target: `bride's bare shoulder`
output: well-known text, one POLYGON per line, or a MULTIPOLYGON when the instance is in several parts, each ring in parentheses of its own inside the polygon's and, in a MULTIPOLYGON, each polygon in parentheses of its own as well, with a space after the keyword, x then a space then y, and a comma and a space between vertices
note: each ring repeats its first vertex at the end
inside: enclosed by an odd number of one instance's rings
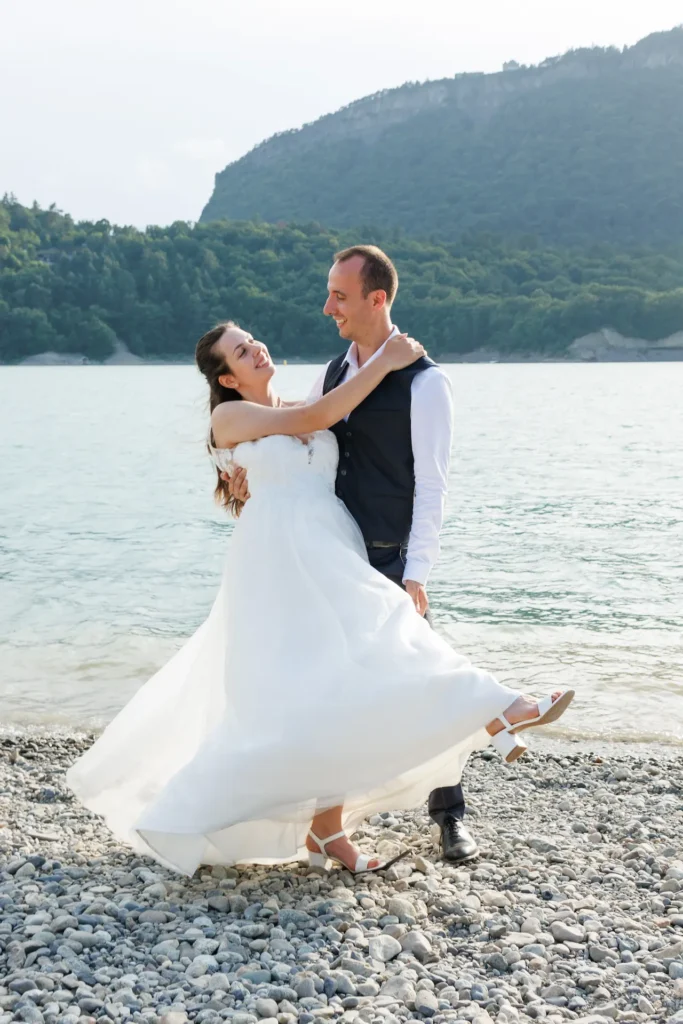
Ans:
POLYGON ((232 448, 240 441, 235 436, 235 427, 240 421, 246 403, 239 401, 224 402, 215 407, 211 414, 211 429, 217 448, 232 448))

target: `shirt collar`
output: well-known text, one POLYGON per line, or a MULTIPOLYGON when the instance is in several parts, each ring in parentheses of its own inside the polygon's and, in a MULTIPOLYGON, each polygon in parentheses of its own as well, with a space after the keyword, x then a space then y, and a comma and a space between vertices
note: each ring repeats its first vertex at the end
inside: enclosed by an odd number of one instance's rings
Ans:
MULTIPOLYGON (((353 370, 359 370, 357 355, 357 347, 355 342, 352 342, 346 354, 346 362, 353 370)), ((380 347, 363 365, 367 365, 376 359, 383 351, 388 341, 400 332, 396 325, 392 325, 391 332, 385 341, 380 347)))

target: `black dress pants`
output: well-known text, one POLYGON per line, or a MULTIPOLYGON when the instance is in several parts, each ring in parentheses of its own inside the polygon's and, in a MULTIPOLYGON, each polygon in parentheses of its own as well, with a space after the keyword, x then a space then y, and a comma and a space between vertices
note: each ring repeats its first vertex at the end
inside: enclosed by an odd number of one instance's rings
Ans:
MULTIPOLYGON (((465 801, 462 785, 458 783, 454 786, 442 787, 434 790, 429 794, 428 809, 431 818, 441 827, 445 816, 450 815, 462 820, 465 815, 465 801)), ((371 565, 392 581, 404 589, 402 571, 404 564, 405 552, 399 549, 381 547, 377 549, 368 544, 368 556, 371 565)), ((431 615, 428 611, 425 617, 430 625, 432 625, 431 615)))

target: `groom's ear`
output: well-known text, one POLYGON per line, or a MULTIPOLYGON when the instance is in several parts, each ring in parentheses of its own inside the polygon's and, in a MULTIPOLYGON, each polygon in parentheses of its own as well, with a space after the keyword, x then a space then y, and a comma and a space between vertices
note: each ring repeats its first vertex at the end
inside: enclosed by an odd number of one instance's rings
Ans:
POLYGON ((374 309, 379 310, 383 309, 387 304, 387 293, 382 289, 378 289, 372 292, 372 304, 374 309))

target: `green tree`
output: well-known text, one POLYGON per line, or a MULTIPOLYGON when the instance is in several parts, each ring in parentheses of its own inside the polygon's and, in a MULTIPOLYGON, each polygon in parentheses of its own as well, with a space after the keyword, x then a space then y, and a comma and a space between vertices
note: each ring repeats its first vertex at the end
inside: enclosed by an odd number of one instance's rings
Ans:
POLYGON ((0 360, 11 363, 48 350, 105 360, 119 339, 142 358, 191 359, 196 338, 218 319, 234 318, 265 340, 276 357, 328 359, 341 347, 334 325, 322 316, 327 273, 334 251, 360 240, 386 247, 396 262, 401 283, 395 308, 395 321, 417 334, 434 356, 458 356, 483 347, 514 355, 562 355, 575 338, 610 325, 622 333, 655 341, 683 328, 683 248, 627 248, 602 244, 570 249, 545 246, 527 238, 523 246, 488 233, 464 235, 458 242, 428 242, 395 232, 326 229, 313 222, 299 225, 225 222, 191 225, 178 222, 167 228, 153 227, 144 232, 102 221, 77 223, 54 208, 22 207, 10 196, 0 201, 0 360))

